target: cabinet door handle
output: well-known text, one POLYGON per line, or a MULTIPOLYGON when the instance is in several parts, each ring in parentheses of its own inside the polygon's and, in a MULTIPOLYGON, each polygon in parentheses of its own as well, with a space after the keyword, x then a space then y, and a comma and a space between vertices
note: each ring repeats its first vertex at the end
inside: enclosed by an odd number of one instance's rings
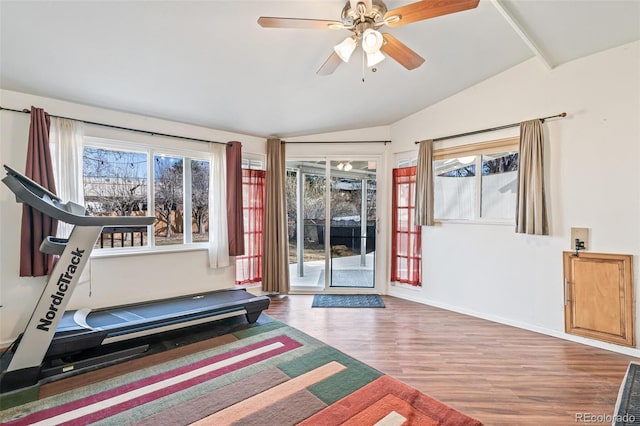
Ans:
POLYGON ((564 304, 567 305, 569 300, 568 295, 569 287, 569 283, 567 278, 565 276, 564 281, 564 290, 565 295, 564 299, 564 304))

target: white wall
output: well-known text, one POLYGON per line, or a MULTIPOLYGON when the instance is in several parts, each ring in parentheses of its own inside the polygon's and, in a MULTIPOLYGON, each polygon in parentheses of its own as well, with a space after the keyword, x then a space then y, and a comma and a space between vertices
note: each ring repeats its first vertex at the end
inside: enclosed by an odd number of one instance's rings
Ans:
MULTIPOLYGON (((233 267, 214 269, 208 268, 208 256, 205 250, 162 253, 125 255, 91 258, 88 269, 70 301, 69 310, 84 307, 94 308, 187 294, 230 287, 234 285, 235 272, 233 267)), ((45 278, 19 278, 19 237, 21 218, 21 205, 16 203, 12 193, 5 185, 0 185, 0 305, 0 347, 10 342, 22 331, 42 290, 45 278)), ((32 106, 41 107, 51 114, 139 129, 222 142, 237 140, 243 142, 243 151, 265 153, 265 143, 264 139, 130 114, 107 110, 2 90, 0 94, 1 105, 6 108, 21 109, 32 106)), ((29 115, 3 110, 0 114, 0 163, 9 165, 19 171, 24 171, 28 137, 29 115)), ((156 144, 162 146, 206 152, 209 147, 207 143, 184 141, 93 126, 85 126, 85 135, 125 141, 156 144)))
MULTIPOLYGON (((585 227, 591 230, 590 252, 634 254, 634 283, 638 288, 638 258, 640 251, 640 43, 636 42, 568 63, 550 71, 532 59, 394 124, 391 129, 394 153, 416 150, 414 141, 461 133, 567 112, 568 118, 545 121, 547 194, 551 223, 551 235, 547 237, 526 236, 514 233, 513 226, 449 223, 423 229, 423 287, 415 290, 392 285, 390 294, 518 326, 639 356, 640 352, 564 334, 562 252, 570 249, 570 227, 585 227)), ((517 135, 518 128, 435 143, 435 148, 517 135)))

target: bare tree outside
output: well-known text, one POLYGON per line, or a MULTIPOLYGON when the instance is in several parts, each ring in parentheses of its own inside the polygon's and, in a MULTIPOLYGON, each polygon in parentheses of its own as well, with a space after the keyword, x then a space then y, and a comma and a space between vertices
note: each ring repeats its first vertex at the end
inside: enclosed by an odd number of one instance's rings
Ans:
MULTIPOLYGON (((336 188, 330 193, 331 205, 331 217, 357 216, 361 213, 362 193, 361 179, 344 179, 336 185, 344 184, 345 189, 336 188)), ((325 192, 326 180, 324 176, 305 173, 304 178, 304 191, 303 216, 305 221, 311 221, 323 223, 325 219, 325 192)), ((297 174, 296 170, 287 170, 286 183, 286 192, 287 208, 289 223, 295 223, 297 207, 296 202, 297 174)), ((368 220, 375 220, 375 179, 368 178, 369 188, 373 188, 368 191, 369 202, 367 206, 368 220)))
POLYGON ((107 215, 128 216, 146 210, 147 184, 147 155, 142 153, 119 151, 114 151, 96 148, 86 147, 83 152, 83 169, 85 198, 88 210, 95 215, 107 215))
POLYGON ((183 241, 171 241, 172 231, 178 234, 183 232, 183 225, 178 219, 182 217, 183 189, 184 176, 183 169, 183 159, 179 157, 173 157, 157 155, 154 158, 154 174, 155 206, 156 218, 166 226, 162 227, 156 227, 156 237, 164 236, 165 240, 157 240, 157 244, 168 243, 166 244, 179 243, 183 241))
POLYGON ((518 161, 519 157, 517 152, 513 153, 501 153, 505 155, 496 156, 494 159, 489 156, 483 156, 483 161, 482 165, 483 171, 483 175, 486 175, 513 171, 517 171, 518 167, 518 161))
POLYGON ((208 241, 208 237, 207 233, 208 229, 209 207, 209 180, 210 170, 208 161, 192 160, 191 163, 192 185, 192 218, 196 226, 196 230, 193 236, 194 241, 208 241))
MULTIPOLYGON (((155 245, 183 244, 185 240, 185 232, 191 232, 191 242, 208 242, 209 198, 209 162, 205 160, 192 160, 179 156, 156 155, 152 157, 153 163, 153 184, 149 174, 150 153, 85 146, 83 150, 83 179, 86 207, 93 215, 106 216, 153 215, 157 219, 154 227, 155 245), (191 184, 189 188, 185 187, 185 166, 191 170, 191 184), (185 217, 185 203, 191 203, 191 217, 185 217), (148 211, 151 204, 154 206, 153 211, 148 211), (149 198, 150 192, 153 199, 153 204, 149 198)), ((102 248, 148 245, 146 227, 123 228, 105 227, 95 247, 102 248)))

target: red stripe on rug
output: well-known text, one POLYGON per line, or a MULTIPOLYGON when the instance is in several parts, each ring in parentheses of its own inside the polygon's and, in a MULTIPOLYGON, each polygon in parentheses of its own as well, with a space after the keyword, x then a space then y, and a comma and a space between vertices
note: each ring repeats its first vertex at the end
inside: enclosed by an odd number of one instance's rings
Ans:
MULTIPOLYGON (((466 415, 404 383, 389 376, 382 376, 302 422, 298 425, 338 425, 346 422, 375 405, 387 395, 392 395, 408 404, 418 413, 434 420, 437 424, 463 426, 482 426, 481 422, 466 415)), ((405 411, 404 414, 411 414, 405 411)))
POLYGON ((286 336, 276 336, 276 337, 243 347, 233 351, 218 355, 181 367, 106 391, 34 413, 20 419, 2 424, 9 425, 27 425, 40 421, 121 395, 164 380, 231 358, 274 343, 282 343, 282 347, 270 351, 213 371, 208 373, 142 396, 113 406, 63 424, 70 425, 79 425, 100 420, 167 395, 240 369, 266 359, 302 346, 302 344, 286 336))

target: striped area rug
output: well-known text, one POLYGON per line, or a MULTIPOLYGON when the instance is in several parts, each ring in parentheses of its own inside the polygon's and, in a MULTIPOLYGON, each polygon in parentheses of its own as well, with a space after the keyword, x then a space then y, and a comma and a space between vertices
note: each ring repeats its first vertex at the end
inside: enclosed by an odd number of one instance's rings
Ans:
POLYGON ((154 426, 171 425, 330 425, 482 425, 477 421, 438 401, 295 329, 277 321, 269 321, 259 326, 234 333, 235 341, 204 351, 68 392, 2 411, 0 418, 3 425, 150 425, 154 426))

